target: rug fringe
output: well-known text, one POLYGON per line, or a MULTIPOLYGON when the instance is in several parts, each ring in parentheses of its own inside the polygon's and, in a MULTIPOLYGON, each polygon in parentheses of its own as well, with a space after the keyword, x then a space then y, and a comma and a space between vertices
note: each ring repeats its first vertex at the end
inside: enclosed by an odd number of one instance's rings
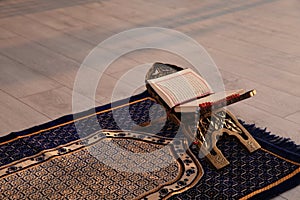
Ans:
POLYGON ((298 145, 293 141, 289 138, 286 138, 272 134, 270 131, 267 131, 267 128, 260 128, 255 126, 255 124, 248 124, 243 121, 239 119, 239 121, 251 134, 251 135, 257 139, 263 140, 268 143, 274 145, 279 148, 281 148, 292 153, 300 155, 300 145, 298 145))

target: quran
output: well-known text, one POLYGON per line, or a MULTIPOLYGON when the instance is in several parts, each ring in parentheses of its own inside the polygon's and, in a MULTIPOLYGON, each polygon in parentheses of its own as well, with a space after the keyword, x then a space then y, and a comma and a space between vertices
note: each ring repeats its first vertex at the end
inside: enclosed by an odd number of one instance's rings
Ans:
POLYGON ((169 108, 174 109, 175 112, 194 112, 198 109, 203 110, 207 110, 214 106, 216 108, 225 106, 255 95, 255 90, 253 90, 246 92, 242 89, 235 90, 225 91, 214 93, 212 89, 209 85, 206 80, 202 78, 199 74, 188 68, 168 75, 153 79, 147 80, 147 82, 157 95, 166 103, 169 108))

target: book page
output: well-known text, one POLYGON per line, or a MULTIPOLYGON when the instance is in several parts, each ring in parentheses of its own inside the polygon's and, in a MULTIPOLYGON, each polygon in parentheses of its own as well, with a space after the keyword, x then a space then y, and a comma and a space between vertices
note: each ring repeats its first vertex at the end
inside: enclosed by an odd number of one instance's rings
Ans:
POLYGON ((155 85, 154 90, 159 94, 165 94, 169 98, 172 105, 168 106, 172 107, 200 97, 205 96, 212 93, 212 91, 207 82, 196 73, 190 69, 186 69, 179 72, 163 77, 148 81, 155 85), (156 90, 160 90, 159 92, 156 90))

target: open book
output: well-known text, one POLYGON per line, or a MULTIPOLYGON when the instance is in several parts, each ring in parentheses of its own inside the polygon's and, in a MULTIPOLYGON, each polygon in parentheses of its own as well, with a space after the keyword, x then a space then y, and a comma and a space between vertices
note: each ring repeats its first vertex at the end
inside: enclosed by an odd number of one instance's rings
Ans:
POLYGON ((243 89, 214 93, 208 83, 199 75, 191 69, 185 69, 175 73, 154 79, 146 80, 151 87, 169 107, 169 108, 174 109, 175 112, 195 112, 200 106, 200 109, 207 109, 213 106, 220 107, 236 102, 254 95, 255 91, 250 91, 245 93, 243 89))

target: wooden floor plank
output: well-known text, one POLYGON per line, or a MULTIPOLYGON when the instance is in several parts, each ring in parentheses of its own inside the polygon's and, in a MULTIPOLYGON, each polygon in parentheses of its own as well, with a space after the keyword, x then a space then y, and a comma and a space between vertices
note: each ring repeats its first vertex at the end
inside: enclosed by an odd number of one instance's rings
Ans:
POLYGON ((39 13, 28 14, 25 16, 40 23, 62 32, 71 36, 87 42, 87 43, 95 45, 99 44, 99 43, 112 35, 111 31, 107 30, 105 22, 110 20, 103 19, 104 24, 100 25, 89 24, 79 17, 73 17, 71 13, 73 12, 71 7, 67 10, 57 9, 39 13))
MULTIPOLYGON (((264 49, 272 54, 277 54, 282 53, 283 60, 288 59, 291 57, 297 58, 300 52, 299 51, 300 39, 296 40, 293 38, 288 38, 275 35, 271 32, 267 33, 262 29, 258 30, 254 28, 246 26, 241 22, 239 23, 234 22, 230 17, 229 20, 226 19, 219 22, 226 24, 226 28, 219 32, 218 31, 218 35, 236 40, 247 42, 251 46, 255 46, 259 50, 264 48, 264 49)), ((298 57, 296 61, 300 62, 298 57)))
POLYGON ((12 21, 8 18, 6 23, 1 25, 8 30, 24 37, 29 40, 35 41, 37 43, 56 52, 68 57, 80 63, 81 63, 88 53, 92 50, 93 46, 83 41, 66 34, 60 31, 57 31, 49 27, 29 18, 23 16, 21 17, 13 17, 12 21), (18 28, 22 25, 22 29, 18 28))
POLYGON ((300 124, 300 112, 298 111, 285 117, 287 119, 296 123, 300 124))
POLYGON ((73 61, 42 46, 31 41, 18 36, 19 37, 10 38, 3 40, 0 46, 0 52, 8 57, 13 60, 15 60, 49 78, 55 80, 61 84, 71 88, 73 87, 74 77, 76 76, 77 70, 80 64, 73 61))
POLYGON ((245 102, 252 106, 260 109, 273 115, 278 116, 283 118, 296 112, 300 110, 300 97, 296 97, 292 95, 282 91, 277 90, 267 86, 262 85, 254 81, 250 80, 246 78, 242 78, 236 75, 226 71, 221 71, 224 82, 226 89, 232 89, 243 88, 248 90, 255 89, 257 90, 257 95, 250 99, 245 102))
MULTIPOLYGON (((48 118, 55 119, 64 115, 67 115, 73 113, 72 106, 72 90, 69 90, 71 89, 65 87, 61 87, 56 89, 50 90, 21 98, 20 99, 20 100, 33 108, 38 111, 45 114, 48 118)), ((103 98, 99 99, 96 99, 95 105, 99 106, 102 99, 105 99, 103 98)), ((83 96, 81 96, 82 100, 82 101, 86 101, 90 102, 92 101, 83 96)), ((76 112, 87 110, 89 108, 83 108, 80 110, 76 110, 76 112)))
POLYGON ((15 97, 22 97, 36 93, 59 87, 61 85, 57 82, 46 77, 46 76, 42 75, 23 65, 4 56, 0 55, 0 61, 1 65, 8 67, 1 68, 0 81, 1 89, 15 97))
POLYGON ((299 185, 298 187, 292 189, 280 195, 284 198, 290 200, 299 199, 300 189, 299 185))
MULTIPOLYGON (((126 18, 117 18, 106 14, 104 10, 108 9, 105 5, 101 3, 102 10, 100 10, 96 11, 83 5, 70 7, 58 10, 65 15, 71 16, 71 17, 84 22, 88 24, 96 26, 100 26, 104 29, 109 30, 114 30, 116 34, 117 33, 122 30, 126 30, 126 29, 134 27, 133 24, 125 20, 126 18)), ((123 10, 124 11, 128 9, 125 7, 121 7, 124 8, 119 11, 123 10)), ((131 18, 128 15, 127 18, 131 18)))
POLYGON ((246 78, 259 83, 290 94, 299 97, 300 95, 300 88, 296 87, 295 86, 300 84, 300 80, 299 75, 292 74, 281 70, 276 70, 271 67, 258 63, 239 58, 238 56, 234 56, 219 50, 214 49, 210 49, 209 51, 212 57, 220 68, 226 71, 231 72, 238 76, 246 78))
POLYGON ((0 90, 0 136, 3 136, 13 131, 19 131, 23 129, 29 128, 35 125, 36 125, 50 121, 50 118, 49 118, 20 101, 7 94, 0 90))
POLYGON ((187 8, 178 7, 174 8, 174 7, 170 8, 167 6, 161 6, 160 4, 156 4, 152 2, 143 1, 143 6, 140 6, 141 0, 133 0, 130 6, 127 6, 127 3, 123 1, 108 2, 100 3, 95 3, 87 4, 84 6, 93 11, 91 12, 100 13, 104 13, 105 15, 112 16, 118 19, 124 20, 127 23, 137 26, 162 26, 167 27, 167 23, 175 20, 183 13, 187 12, 187 8))
POLYGON ((64 32, 83 29, 90 27, 90 25, 79 19, 77 19, 65 14, 58 8, 58 9, 49 10, 44 12, 32 13, 26 15, 26 17, 30 18, 32 20, 37 21, 50 27, 56 30, 62 31, 64 32))
POLYGON ((279 51, 275 51, 264 47, 235 39, 230 38, 222 36, 215 35, 214 37, 199 38, 200 41, 204 46, 214 48, 224 52, 227 54, 243 59, 258 63, 266 66, 267 67, 272 67, 278 71, 279 69, 283 73, 289 72, 293 74, 297 74, 300 75, 298 68, 299 62, 299 58, 290 54, 284 53, 279 51))

